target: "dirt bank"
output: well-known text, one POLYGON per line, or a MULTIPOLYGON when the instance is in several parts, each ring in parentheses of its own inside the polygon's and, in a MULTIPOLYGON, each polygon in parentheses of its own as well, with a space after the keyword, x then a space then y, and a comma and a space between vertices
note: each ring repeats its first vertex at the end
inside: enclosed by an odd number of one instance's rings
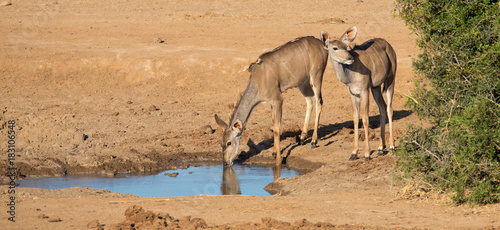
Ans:
MULTIPOLYGON (((415 38, 400 19, 392 17, 393 2, 388 0, 291 2, 286 0, 268 1, 126 1, 12 0, 7 4, 0 4, 0 129, 0 143, 4 160, 0 161, 0 171, 3 183, 9 183, 9 163, 13 162, 19 177, 93 173, 115 174, 119 172, 148 171, 185 165, 191 161, 221 160, 219 141, 221 133, 212 117, 216 114, 227 121, 238 95, 245 90, 249 75, 244 68, 261 54, 297 37, 319 35, 322 30, 339 37, 348 27, 358 26, 357 43, 380 36, 391 42, 398 55, 398 68, 394 101, 394 125, 397 138, 407 124, 420 121, 403 106, 406 96, 413 89, 411 59, 418 55, 415 38), (15 120, 15 156, 9 159, 7 152, 9 148, 8 123, 15 120)), ((15 188, 15 223, 9 221, 8 204, 0 212, 0 224, 8 229, 84 229, 92 221, 107 228, 126 221, 124 214, 129 207, 139 205, 156 215, 167 213, 180 220, 186 216, 202 219, 209 226, 257 226, 267 228, 269 223, 294 224, 306 219, 308 224, 327 223, 336 226, 348 226, 374 228, 482 228, 500 225, 499 205, 480 207, 450 207, 439 198, 402 199, 401 188, 391 182, 394 155, 376 157, 371 161, 347 161, 351 152, 353 129, 351 100, 345 86, 337 80, 329 63, 323 81, 324 106, 319 131, 319 148, 311 150, 309 145, 297 146, 294 139, 303 123, 306 104, 298 89, 285 92, 282 145, 288 164, 294 167, 317 169, 303 176, 279 180, 268 186, 279 194, 272 197, 232 196, 207 197, 145 198, 82 188, 55 191, 27 188, 15 188)), ((243 134, 240 161, 247 163, 272 163, 272 125, 269 105, 261 105, 254 111, 243 134)), ((370 116, 371 149, 376 149, 379 135, 378 109, 371 99, 370 116)), ((2 186, 1 199, 9 204, 11 197, 9 186, 2 186)))

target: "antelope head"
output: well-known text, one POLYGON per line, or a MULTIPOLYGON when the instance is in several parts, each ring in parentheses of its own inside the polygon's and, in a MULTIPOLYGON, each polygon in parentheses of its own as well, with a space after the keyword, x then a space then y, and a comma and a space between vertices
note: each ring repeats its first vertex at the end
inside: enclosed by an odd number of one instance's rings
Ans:
POLYGON ((339 40, 332 39, 326 31, 322 31, 320 36, 322 41, 324 42, 324 48, 327 49, 331 59, 333 61, 343 64, 351 65, 354 61, 354 59, 348 50, 349 45, 355 38, 357 34, 357 27, 352 27, 345 32, 340 38, 339 40))
POLYGON ((224 130, 221 143, 220 143, 222 148, 224 165, 228 165, 231 166, 233 161, 238 154, 240 143, 241 135, 243 128, 242 122, 238 119, 230 124, 227 124, 216 115, 215 114, 215 119, 218 125, 224 130))

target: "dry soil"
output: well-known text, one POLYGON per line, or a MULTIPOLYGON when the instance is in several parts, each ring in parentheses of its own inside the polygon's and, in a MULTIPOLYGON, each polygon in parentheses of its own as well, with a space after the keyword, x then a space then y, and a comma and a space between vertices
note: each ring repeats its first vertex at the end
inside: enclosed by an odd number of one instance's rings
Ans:
MULTIPOLYGON (((393 0, 341 1, 337 0, 290 1, 286 0, 261 1, 221 0, 192 1, 166 0, 131 1, 127 0, 87 1, 53 0, 12 0, 0 3, 0 134, 2 183, 9 184, 8 133, 8 120, 15 120, 15 157, 13 161, 19 180, 24 177, 90 173, 114 174, 121 172, 137 172, 180 167, 185 167, 195 161, 221 160, 219 141, 221 134, 213 118, 215 113, 228 120, 237 97, 245 88, 250 74, 243 69, 261 54, 297 37, 312 35, 318 37, 322 30, 338 37, 352 25, 358 28, 357 43, 380 36, 390 42, 398 54, 398 68, 394 101, 394 131, 397 139, 408 124, 422 122, 403 105, 412 90, 414 75, 411 62, 420 52, 415 43, 416 38, 399 18, 393 17, 393 0)), ((277 180, 267 188, 277 193, 271 197, 239 196, 203 196, 148 198, 85 188, 50 190, 30 188, 15 188, 15 206, 11 204, 8 184, 1 187, 0 225, 4 229, 67 229, 143 227, 147 229, 160 226, 191 228, 199 227, 252 229, 257 228, 352 228, 479 229, 500 227, 500 205, 453 207, 446 201, 449 194, 431 195, 393 182, 394 154, 376 157, 370 161, 349 161, 353 138, 352 105, 347 89, 334 75, 329 63, 324 76, 323 91, 324 104, 319 133, 319 148, 311 149, 309 145, 297 146, 294 140, 304 120, 305 101, 297 89, 286 91, 284 104, 282 146, 290 166, 312 170, 303 176, 277 180), (9 211, 14 206, 15 222, 9 221, 9 211)), ((241 161, 250 164, 272 164, 272 126, 269 106, 260 105, 251 116, 242 138, 241 161)), ((370 100, 371 149, 375 149, 379 138, 378 107, 370 100)))

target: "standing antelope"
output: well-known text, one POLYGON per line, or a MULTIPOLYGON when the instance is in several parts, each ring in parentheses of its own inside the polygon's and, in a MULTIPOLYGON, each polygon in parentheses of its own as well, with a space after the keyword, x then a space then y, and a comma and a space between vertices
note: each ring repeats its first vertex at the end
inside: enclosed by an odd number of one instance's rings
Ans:
POLYGON ((378 148, 379 155, 383 154, 383 150, 385 146, 385 127, 386 109, 389 120, 390 138, 390 151, 394 150, 394 144, 392 122, 392 99, 394 91, 395 78, 397 65, 396 54, 391 45, 385 40, 380 38, 367 41, 360 46, 356 46, 348 51, 348 45, 355 39, 357 32, 357 27, 352 27, 345 32, 338 40, 331 39, 327 32, 321 32, 321 38, 327 49, 336 75, 339 80, 346 85, 351 96, 354 109, 354 119, 355 137, 353 151, 350 160, 358 159, 357 155, 358 151, 359 118, 360 108, 365 134, 365 158, 370 159, 370 149, 368 139, 368 132, 369 92, 370 88, 380 111, 380 121, 381 131, 380 144, 378 148), (386 93, 388 107, 384 101, 381 88, 381 85, 386 93))
POLYGON ((269 52, 262 54, 257 61, 251 64, 248 69, 251 74, 247 87, 236 106, 228 124, 223 121, 215 114, 215 119, 218 125, 224 129, 221 145, 223 150, 223 159, 225 164, 232 165, 232 162, 238 154, 241 135, 252 111, 259 103, 264 102, 271 105, 272 111, 274 142, 273 155, 276 155, 276 165, 281 165, 282 161, 279 144, 280 140, 280 129, 282 118, 282 110, 283 98, 282 93, 288 89, 298 87, 305 98, 307 103, 306 117, 300 138, 301 144, 306 137, 308 129, 308 125, 312 108, 313 96, 316 100, 316 113, 314 129, 311 144, 312 148, 316 147, 317 139, 317 132, 322 106, 322 99, 321 90, 323 74, 327 64, 328 58, 328 53, 324 48, 324 43, 320 40, 310 36, 295 39, 269 52))

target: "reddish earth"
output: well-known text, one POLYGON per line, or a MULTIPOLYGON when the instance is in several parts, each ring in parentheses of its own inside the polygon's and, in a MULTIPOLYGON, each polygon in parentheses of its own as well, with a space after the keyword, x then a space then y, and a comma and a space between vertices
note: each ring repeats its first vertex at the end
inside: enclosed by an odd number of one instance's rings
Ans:
MULTIPOLYGON (((8 120, 15 120, 15 165, 20 180, 24 177, 90 173, 114 174, 120 172, 148 171, 186 166, 191 161, 221 160, 219 141, 222 131, 217 129, 213 114, 228 119, 235 100, 246 86, 250 74, 243 69, 261 54, 297 37, 313 35, 318 36, 323 30, 338 37, 351 26, 358 26, 357 43, 376 37, 383 37, 392 44, 398 55, 398 68, 394 106, 395 131, 397 139, 408 124, 422 122, 404 107, 405 96, 413 90, 411 60, 419 54, 414 37, 400 19, 393 16, 393 0, 289 2, 284 0, 270 1, 127 1, 11 0, 10 4, 0 3, 0 94, 0 144, 4 160, 0 161, 1 182, 8 185, 8 120)), ((324 106, 319 133, 319 148, 311 150, 310 145, 298 146, 294 142, 305 115, 305 102, 298 89, 286 91, 284 104, 282 146, 289 166, 314 170, 302 176, 277 180, 267 187, 278 194, 271 197, 237 196, 205 196, 146 198, 83 188, 53 190, 15 188, 15 223, 8 220, 10 205, 4 205, 0 210, 0 226, 7 229, 46 229, 125 228, 131 225, 149 228, 167 225, 171 227, 194 228, 199 227, 252 229, 257 228, 369 228, 491 229, 500 227, 500 205, 453 207, 448 202, 448 194, 430 194, 393 182, 394 155, 376 157, 371 161, 349 161, 353 138, 352 107, 346 87, 337 80, 329 63, 324 77, 323 92, 324 106)), ((272 163, 272 127, 269 107, 261 104, 252 115, 243 135, 241 150, 246 163, 272 163)), ((371 99, 370 141, 372 150, 376 148, 379 135, 378 110, 371 99)), ((3 185, 0 192, 3 203, 9 204, 11 195, 7 185, 3 185)))

